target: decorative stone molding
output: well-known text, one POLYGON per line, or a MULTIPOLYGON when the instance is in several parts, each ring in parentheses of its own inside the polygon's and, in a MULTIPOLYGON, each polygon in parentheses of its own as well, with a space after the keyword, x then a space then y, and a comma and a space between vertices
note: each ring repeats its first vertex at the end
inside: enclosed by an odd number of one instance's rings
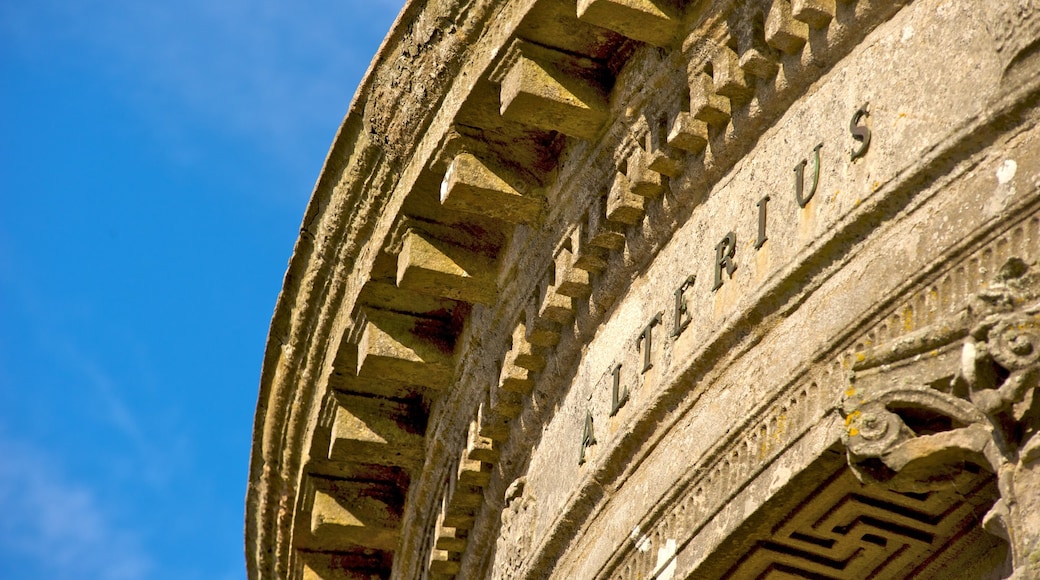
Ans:
MULTIPOLYGON (((847 471, 844 452, 826 451, 818 464, 803 467, 802 481, 795 480, 770 508, 769 525, 763 530, 749 524, 715 552, 685 571, 699 578, 754 576, 773 565, 803 573, 845 577, 914 577, 942 572, 931 569, 949 557, 928 557, 930 548, 950 537, 949 553, 957 554, 965 544, 994 545, 971 530, 989 510, 999 510, 999 487, 982 460, 966 464, 941 454, 932 461, 950 460, 952 469, 923 466, 914 472, 927 475, 926 486, 912 479, 908 487, 892 489, 892 481, 871 476, 877 460, 856 463, 860 453, 877 448, 858 430, 874 401, 866 394, 895 392, 911 399, 923 393, 929 402, 945 395, 932 387, 903 387, 904 382, 931 384, 937 375, 951 382, 962 359, 957 348, 971 337, 972 322, 965 314, 993 312, 977 296, 1005 296, 1006 281, 978 295, 975 289, 985 286, 986 274, 1009 262, 1002 275, 1021 273, 1025 261, 1012 256, 1018 251, 1033 265, 1040 255, 1040 218, 1035 207, 985 244, 921 282, 915 291, 903 292, 878 320, 844 341, 852 344, 823 366, 784 384, 772 403, 755 411, 747 422, 734 429, 736 434, 692 464, 690 474, 648 519, 596 577, 620 579, 651 575, 658 566, 656 547, 667 545, 667 538, 693 537, 678 550, 691 549, 693 539, 711 539, 709 528, 732 508, 753 523, 748 505, 741 505, 741 496, 761 485, 771 489, 793 475, 784 468, 768 473, 816 430, 827 448, 838 442, 838 434, 823 417, 842 409, 846 420, 839 421, 854 472, 847 471), (864 519, 892 523, 883 530, 847 527, 864 519), (844 510, 833 530, 816 518, 844 510), (860 539, 888 536, 893 529, 904 529, 881 545, 860 539), (828 397, 840 399, 831 407, 828 397), (778 529, 776 520, 789 522, 778 529), (817 510, 811 518, 804 510, 817 510)), ((1035 311, 1038 286, 1035 273, 1013 281, 1015 307, 1035 311)), ((982 415, 968 403, 947 401, 940 409, 978 419, 982 415)), ((893 440, 908 434, 905 426, 888 433, 893 440)), ((935 435, 923 435, 919 444, 934 440, 935 435)), ((958 435, 955 444, 972 440, 958 435)), ((891 477, 891 469, 884 467, 881 474, 891 477)), ((1023 492, 1031 502, 1036 492, 1023 492)))
MULTIPOLYGON (((955 547, 979 537, 966 529, 996 493, 985 471, 935 469, 928 498, 854 480, 838 459, 835 392, 846 391, 850 365, 865 409, 892 422, 897 439, 869 447, 863 409, 848 409, 850 462, 860 475, 897 487, 953 455, 998 471, 999 502, 987 521, 1004 524, 1019 569, 1037 542, 1019 531, 1034 496, 1004 489, 1037 489, 1022 461, 1032 457, 1034 362, 1013 362, 1030 339, 999 339, 1033 323, 1034 305, 1007 312, 977 308, 941 322, 920 304, 957 303, 963 294, 936 281, 935 298, 908 297, 913 323, 884 318, 920 276, 879 266, 857 248, 895 234, 913 239, 912 220, 930 225, 946 253, 918 266, 940 268, 981 235, 1012 219, 1001 213, 1036 209, 1036 174, 1034 28, 1008 29, 1009 13, 1032 23, 1032 3, 1000 0, 984 34, 964 25, 967 3, 957 0, 937 12, 923 0, 754 0, 699 2, 660 0, 524 0, 409 3, 356 97, 316 188, 272 323, 258 405, 247 507, 247 559, 250 578, 459 577, 705 577, 786 571, 826 575, 822 560, 865 574, 936 570, 940 552, 923 537, 955 547), (951 118, 940 124, 890 95, 896 82, 846 63, 890 65, 905 45, 952 54, 982 79, 973 93, 922 78, 951 118), (961 371, 936 375, 958 386, 938 391, 935 380, 898 391, 869 386, 882 367, 966 341, 974 350, 961 371), (850 504, 842 516, 898 522, 905 514, 883 502, 931 514, 897 534, 837 523, 838 531, 803 525, 806 516, 850 504), (943 187, 975 200, 965 187, 992 149, 1019 152, 999 167, 996 192, 967 217, 943 187), (825 297, 847 321, 841 331, 824 325, 802 364, 781 360, 778 343, 798 351, 796 323, 811 323, 825 297), (959 422, 940 445, 940 433, 910 434, 915 418, 892 412, 890 399, 942 411, 959 422), (853 268, 872 278, 863 297, 830 288, 853 268), (819 503, 795 492, 790 468, 814 484, 819 503), (765 529, 769 512, 799 514, 789 525, 765 529), (724 432, 710 417, 717 412, 740 414, 724 432), (943 478, 968 486, 967 500, 950 494, 943 478), (950 227, 926 219, 930 211, 950 218, 950 227), (748 555, 736 569, 726 553, 748 555)), ((1017 239, 1038 240, 1034 219, 1017 239)))
POLYGON ((1001 267, 992 283, 972 299, 965 311, 919 330, 897 342, 881 344, 858 356, 843 408, 848 426, 845 436, 850 465, 860 479, 879 482, 900 491, 921 493, 958 487, 969 464, 996 474, 1000 498, 984 517, 985 528, 1010 543, 1016 579, 1039 575, 1040 537, 1036 524, 1040 519, 1036 504, 1036 463, 1040 456, 1040 438, 1035 437, 1040 425, 1036 395, 1040 377, 1040 284, 1037 267, 1014 256, 1001 267), (917 362, 932 357, 952 340, 961 343, 958 367, 952 377, 937 371, 934 364, 917 362), (895 381, 883 372, 867 373, 868 368, 904 365, 895 381))
POLYGON ((597 63, 589 59, 579 58, 535 44, 519 42, 511 46, 507 60, 511 63, 501 77, 501 113, 504 119, 582 139, 593 139, 599 132, 608 116, 607 90, 602 81, 607 72, 597 63))

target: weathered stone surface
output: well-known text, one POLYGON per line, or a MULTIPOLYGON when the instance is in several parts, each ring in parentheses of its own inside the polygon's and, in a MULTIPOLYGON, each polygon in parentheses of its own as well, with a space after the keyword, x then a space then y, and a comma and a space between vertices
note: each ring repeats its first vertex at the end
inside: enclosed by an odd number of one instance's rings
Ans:
POLYGON ((533 223, 538 220, 543 210, 543 200, 533 191, 535 187, 529 184, 517 183, 517 178, 503 177, 504 171, 500 169, 496 171, 470 153, 462 153, 455 157, 448 169, 441 186, 441 202, 447 208, 484 215, 516 223, 533 223))
POLYGON ((738 55, 731 49, 727 47, 721 47, 713 60, 713 80, 715 92, 731 100, 742 101, 749 99, 754 93, 751 81, 740 66, 738 55))
POLYGON ((452 528, 444 528, 442 527, 438 533, 435 548, 447 552, 453 552, 460 553, 465 550, 467 543, 465 539, 458 538, 456 534, 456 530, 452 528))
POLYGON ((423 433, 418 432, 413 422, 413 412, 408 405, 375 397, 363 397, 346 395, 337 397, 338 404, 332 429, 332 437, 329 453, 330 460, 392 465, 409 468, 421 465, 425 450, 423 433))
POLYGON ((517 366, 530 371, 540 371, 545 367, 546 363, 544 356, 544 349, 531 343, 528 339, 527 325, 523 322, 519 322, 514 329, 512 339, 512 347, 509 352, 509 359, 517 366))
POLYGON ((658 46, 667 46, 672 42, 679 26, 678 10, 667 0, 579 0, 577 7, 578 17, 592 23, 618 32, 628 37, 658 46))
POLYGON ((704 150, 708 140, 708 132, 707 123, 696 118, 692 112, 680 112, 674 117, 668 137, 668 145, 693 153, 698 153, 704 150))
POLYGON ((569 246, 564 246, 554 260, 557 284, 557 290, 560 294, 574 298, 587 298, 591 292, 591 278, 588 272, 574 265, 575 257, 569 246))
POLYGON ((632 225, 641 221, 645 212, 644 208, 645 198, 633 192, 629 180, 625 174, 619 172, 615 176, 607 194, 605 216, 609 221, 627 225, 632 225))
POLYGON ((322 172, 277 309, 265 360, 248 494, 247 556, 250 578, 343 577, 537 579, 812 577, 859 578, 1036 577, 1040 515, 1037 274, 1040 262, 1040 58, 1035 0, 943 0, 775 0, 714 3, 602 0, 568 2, 410 2, 367 79, 322 172))
POLYGON ((367 312, 365 324, 358 343, 357 376, 375 379, 385 378, 438 389, 445 388, 451 381, 453 364, 452 347, 434 332, 438 325, 437 321, 392 312, 371 310, 367 312))
POLYGON ((421 293, 475 303, 492 303, 497 295, 494 277, 495 269, 493 261, 477 252, 417 231, 411 231, 405 236, 398 262, 397 283, 400 287, 421 293))
POLYGON ((453 575, 459 572, 460 568, 460 563, 456 560, 452 560, 449 552, 443 549, 435 548, 432 553, 430 567, 430 571, 435 574, 453 575))
MULTIPOLYGON (((667 143, 668 132, 670 128, 668 117, 664 114, 647 119, 649 128, 644 145, 644 151, 646 168, 653 172, 673 178, 680 176, 685 172, 681 152, 667 143)), ((656 180, 656 177, 650 176, 650 178, 656 180)))
MULTIPOLYGON (((795 19, 792 13, 792 0, 774 0, 765 23, 765 29, 766 41, 771 47, 789 54, 794 54, 801 50, 806 42, 808 35, 808 28, 806 24, 795 19)), ((806 14, 810 12, 806 10, 802 11, 806 14)))
POLYGON ((651 155, 638 147, 628 158, 626 176, 629 181, 629 191, 640 196, 653 199, 659 197, 665 190, 667 186, 667 179, 660 171, 654 170, 651 166, 651 155))
POLYGON ((479 435, 477 420, 475 418, 470 424, 468 432, 468 436, 466 448, 466 458, 477 461, 494 464, 498 461, 499 455, 499 450, 492 439, 479 435))
POLYGON ((311 532, 325 542, 336 541, 376 549, 393 550, 396 546, 400 532, 400 520, 385 503, 367 493, 364 484, 349 485, 345 483, 338 488, 338 497, 320 490, 315 493, 311 516, 311 532))
POLYGON ((515 60, 501 80, 501 113, 504 118, 542 129, 556 131, 567 135, 584 139, 594 138, 599 132, 606 118, 608 106, 603 89, 597 81, 598 71, 588 63, 561 53, 555 53, 533 45, 524 45, 524 48, 516 48, 515 60))
POLYGON ((693 74, 690 79, 690 109, 693 117, 712 126, 725 126, 731 115, 731 105, 728 99, 723 96, 716 94, 714 82, 711 76, 705 73, 699 72, 693 74))
POLYGON ((832 19, 836 11, 835 0, 791 0, 792 14, 793 18, 806 23, 815 28, 824 28, 832 19))

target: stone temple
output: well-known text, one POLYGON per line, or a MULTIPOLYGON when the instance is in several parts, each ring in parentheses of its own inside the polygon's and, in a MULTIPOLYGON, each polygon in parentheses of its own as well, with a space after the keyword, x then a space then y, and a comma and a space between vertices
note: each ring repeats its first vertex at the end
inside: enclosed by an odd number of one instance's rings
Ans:
POLYGON ((332 145, 307 210, 271 324, 260 385, 247 496, 246 551, 249 579, 767 579, 1040 578, 1040 0, 410 0, 383 42, 332 145))

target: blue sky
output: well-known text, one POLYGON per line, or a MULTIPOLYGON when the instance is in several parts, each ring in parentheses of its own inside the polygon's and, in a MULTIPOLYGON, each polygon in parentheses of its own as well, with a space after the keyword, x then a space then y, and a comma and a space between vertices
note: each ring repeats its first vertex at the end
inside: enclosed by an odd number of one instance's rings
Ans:
POLYGON ((356 87, 404 0, 179 0, 175 2, 116 0, 0 0, 0 331, 0 579, 243 579, 243 507, 253 415, 266 332, 303 212, 327 150, 356 87))

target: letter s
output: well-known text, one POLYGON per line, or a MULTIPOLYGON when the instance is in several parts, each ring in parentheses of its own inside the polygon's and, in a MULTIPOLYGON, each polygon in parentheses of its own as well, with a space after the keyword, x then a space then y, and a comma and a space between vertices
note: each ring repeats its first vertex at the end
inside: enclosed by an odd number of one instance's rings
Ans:
POLYGON ((868 107, 869 103, 866 103, 856 111, 851 120, 849 129, 853 137, 856 141, 860 142, 860 146, 852 151, 851 160, 853 161, 865 155, 869 147, 871 139, 871 130, 865 125, 859 125, 860 121, 865 117, 869 117, 868 107))

